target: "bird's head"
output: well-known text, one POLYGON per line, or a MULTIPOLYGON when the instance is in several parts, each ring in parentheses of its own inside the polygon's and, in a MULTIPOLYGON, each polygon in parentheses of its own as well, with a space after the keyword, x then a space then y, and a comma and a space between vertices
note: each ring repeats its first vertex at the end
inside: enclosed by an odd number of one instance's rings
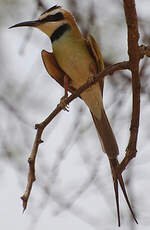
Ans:
POLYGON ((74 28, 77 32, 78 30, 78 29, 74 18, 71 13, 65 10, 60 6, 55 5, 41 14, 38 20, 28 21, 22 22, 14 25, 8 28, 23 27, 27 26, 30 27, 34 27, 40 29, 40 30, 48 35, 48 37, 51 37, 56 30, 61 27, 65 30, 70 30, 68 29, 74 28))

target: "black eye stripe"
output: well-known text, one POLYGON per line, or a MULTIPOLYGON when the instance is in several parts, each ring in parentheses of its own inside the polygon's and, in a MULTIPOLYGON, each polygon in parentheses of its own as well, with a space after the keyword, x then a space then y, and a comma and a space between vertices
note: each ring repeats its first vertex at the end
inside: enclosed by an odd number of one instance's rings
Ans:
POLYGON ((63 14, 59 12, 59 13, 54 14, 56 15, 49 15, 45 18, 40 21, 43 22, 48 22, 51 21, 49 22, 55 21, 59 21, 64 19, 64 18, 63 14))

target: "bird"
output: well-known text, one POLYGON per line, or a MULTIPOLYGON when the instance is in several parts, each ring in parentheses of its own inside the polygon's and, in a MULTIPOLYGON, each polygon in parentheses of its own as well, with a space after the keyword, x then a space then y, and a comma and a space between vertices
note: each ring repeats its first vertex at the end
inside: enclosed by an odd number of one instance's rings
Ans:
MULTIPOLYGON (((53 52, 48 52, 44 50, 41 53, 44 64, 47 71, 59 84, 65 88, 65 97, 67 97, 69 91, 72 93, 88 81, 92 81, 95 75, 102 71, 104 68, 104 63, 100 49, 94 37, 90 34, 85 38, 79 28, 73 15, 69 11, 64 9, 62 6, 55 5, 44 12, 43 12, 37 20, 27 21, 16 24, 8 28, 25 27, 23 26, 38 28, 50 38, 52 46, 53 52)), ((126 190, 122 175, 118 170, 119 162, 117 158, 119 153, 118 145, 114 134, 104 109, 103 100, 103 93, 104 79, 99 79, 101 80, 81 93, 80 97, 88 107, 92 116, 103 151, 107 156, 109 160, 112 175, 115 194, 118 222, 118 226, 120 226, 120 212, 119 201, 118 186, 120 183, 120 186, 132 216, 136 223, 138 223, 130 203, 126 190)))

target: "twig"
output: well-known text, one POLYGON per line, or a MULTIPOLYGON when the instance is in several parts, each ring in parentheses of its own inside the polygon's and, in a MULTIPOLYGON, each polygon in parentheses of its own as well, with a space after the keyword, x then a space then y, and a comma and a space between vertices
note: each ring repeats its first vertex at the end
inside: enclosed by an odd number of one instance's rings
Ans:
POLYGON ((115 71, 119 70, 128 69, 129 67, 129 62, 121 62, 110 66, 106 68, 100 73, 95 76, 91 82, 88 81, 88 82, 83 85, 67 98, 65 99, 65 103, 59 103, 56 108, 44 121, 39 124, 37 124, 35 125, 35 129, 37 129, 36 137, 35 138, 31 153, 28 160, 29 166, 28 179, 26 188, 25 192, 21 198, 23 201, 23 208, 25 212, 25 210, 27 206, 28 201, 32 187, 33 183, 36 179, 35 174, 35 162, 38 149, 40 144, 43 142, 41 138, 42 136, 43 131, 48 124, 56 117, 58 113, 64 109, 66 105, 67 105, 73 100, 77 97, 85 90, 97 82, 102 78, 103 78, 107 75, 111 74, 115 71))

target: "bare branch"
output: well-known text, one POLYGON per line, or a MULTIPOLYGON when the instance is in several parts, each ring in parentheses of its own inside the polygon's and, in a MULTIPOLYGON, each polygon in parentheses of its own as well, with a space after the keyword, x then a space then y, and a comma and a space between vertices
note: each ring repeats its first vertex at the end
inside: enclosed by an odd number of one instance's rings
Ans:
POLYGON ((130 136, 128 144, 126 151, 126 155, 122 162, 121 161, 120 167, 121 171, 123 171, 127 165, 130 160, 136 156, 136 152, 137 152, 136 148, 137 142, 139 123, 140 111, 140 87, 139 66, 139 62, 141 57, 138 42, 139 38, 138 27, 138 23, 135 5, 135 0, 124 0, 124 9, 125 13, 128 32, 128 52, 129 56, 130 68, 132 75, 132 87, 133 99, 132 112, 132 116, 130 128, 130 136))
POLYGON ((111 74, 115 71, 119 70, 128 69, 129 67, 129 62, 122 62, 110 66, 106 68, 100 73, 95 76, 92 81, 88 82, 83 85, 67 98, 65 99, 65 103, 62 104, 61 102, 57 105, 56 109, 42 122, 40 124, 36 124, 34 128, 38 130, 37 131, 36 135, 32 149, 32 151, 28 160, 29 165, 29 169, 28 178, 26 189, 24 195, 20 198, 23 200, 23 204, 24 212, 26 208, 32 187, 33 183, 36 179, 35 174, 35 162, 37 153, 40 143, 44 142, 41 140, 42 134, 46 126, 56 117, 58 113, 62 111, 66 106, 67 105, 76 98, 85 90, 97 82, 102 78, 103 78, 107 75, 111 74))

